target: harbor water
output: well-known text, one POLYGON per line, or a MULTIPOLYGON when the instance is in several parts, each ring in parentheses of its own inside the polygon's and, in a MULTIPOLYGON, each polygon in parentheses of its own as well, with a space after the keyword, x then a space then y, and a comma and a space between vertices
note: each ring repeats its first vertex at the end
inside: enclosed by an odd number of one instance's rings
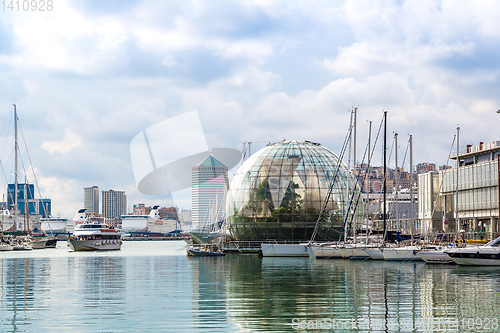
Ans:
POLYGON ((183 241, 125 241, 120 252, 71 252, 64 242, 59 242, 56 249, 0 252, 0 332, 257 332, 324 331, 347 332, 500 332, 500 267, 464 267, 443 265, 431 266, 421 262, 354 261, 344 260, 315 260, 307 258, 262 258, 255 255, 230 254, 223 257, 186 257, 183 241))

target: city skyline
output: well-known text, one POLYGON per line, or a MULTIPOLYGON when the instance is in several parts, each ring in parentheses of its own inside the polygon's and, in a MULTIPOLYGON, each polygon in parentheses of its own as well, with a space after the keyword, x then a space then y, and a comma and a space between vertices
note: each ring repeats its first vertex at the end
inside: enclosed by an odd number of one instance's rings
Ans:
MULTIPOLYGON (((374 140, 384 111, 388 110, 388 133, 398 132, 401 152, 410 133, 413 137, 414 161, 445 165, 458 125, 462 131, 460 147, 495 141, 499 106, 500 66, 497 61, 499 33, 500 3, 467 1, 447 2, 382 1, 360 2, 346 0, 337 2, 242 2, 221 1, 217 3, 145 1, 109 2, 58 2, 46 12, 3 10, 0 25, 0 86, 4 92, 0 98, 0 116, 5 124, 11 117, 12 104, 16 104, 22 133, 35 169, 42 198, 51 197, 54 211, 71 218, 84 202, 82 188, 97 183, 102 188, 123 188, 131 202, 147 202, 190 208, 191 188, 176 192, 173 198, 144 195, 138 191, 131 164, 130 141, 144 129, 176 116, 197 110, 209 148, 222 147, 241 149, 243 142, 252 142, 252 151, 257 151, 268 143, 283 140, 308 140, 319 143, 336 153, 340 151, 348 127, 351 108, 358 107, 358 155, 362 154, 367 141, 369 120, 374 140)), ((13 172, 6 153, 1 157, 7 179, 13 172)), ((0 132, 0 137, 9 147, 11 132, 0 132)), ((379 149, 372 164, 381 165, 379 149)), ((229 171, 230 180, 236 167, 229 171)))

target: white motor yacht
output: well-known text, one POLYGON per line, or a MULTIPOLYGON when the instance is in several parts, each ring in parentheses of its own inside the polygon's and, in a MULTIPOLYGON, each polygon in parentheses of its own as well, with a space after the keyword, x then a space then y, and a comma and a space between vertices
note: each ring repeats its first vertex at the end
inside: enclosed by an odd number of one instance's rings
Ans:
POLYGON ((443 251, 457 264, 460 265, 488 266, 493 266, 500 265, 500 237, 499 237, 483 245, 479 246, 469 246, 462 248, 448 249, 443 251))

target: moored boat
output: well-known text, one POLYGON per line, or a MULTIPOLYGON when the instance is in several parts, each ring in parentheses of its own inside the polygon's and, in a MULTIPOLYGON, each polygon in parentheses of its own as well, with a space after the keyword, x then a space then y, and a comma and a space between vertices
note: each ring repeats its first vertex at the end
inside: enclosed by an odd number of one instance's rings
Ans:
POLYGON ((500 236, 484 245, 480 246, 468 246, 463 248, 447 249, 442 252, 446 253, 457 265, 489 266, 495 266, 500 265, 500 236))
POLYGON ((0 243, 0 251, 12 251, 14 249, 12 245, 5 243, 0 243))
POLYGON ((450 247, 438 246, 430 246, 432 247, 427 247, 419 251, 418 254, 427 264, 454 264, 453 260, 443 251, 450 247))
POLYGON ((383 252, 381 247, 368 247, 364 249, 365 253, 367 253, 373 261, 374 260, 384 260, 383 252))
POLYGON ((417 255, 419 250, 420 250, 420 246, 416 245, 406 245, 408 246, 392 247, 385 247, 382 251, 385 260, 398 261, 422 261, 423 259, 417 255))
POLYGON ((31 237, 24 236, 20 236, 15 238, 14 237, 12 244, 13 250, 33 250, 33 244, 30 238, 31 237))
POLYGON ((323 244, 314 244, 309 246, 308 248, 309 252, 309 256, 312 258, 321 259, 333 259, 342 258, 342 254, 341 254, 339 245, 335 244, 331 244, 325 243, 323 244))
POLYGON ((43 232, 48 235, 53 237, 57 237, 62 240, 66 240, 70 234, 74 231, 74 222, 65 218, 59 217, 50 217, 46 218, 40 218, 40 227, 43 232))
POLYGON ((121 215, 122 222, 122 226, 121 226, 123 233, 134 235, 138 234, 143 235, 156 234, 167 235, 176 231, 180 231, 179 222, 173 219, 162 219, 159 212, 160 206, 156 205, 152 209, 149 215, 121 215))
POLYGON ((261 243, 262 256, 267 257, 309 257, 309 252, 307 244, 279 244, 271 243, 269 244, 265 243, 261 243))
POLYGON ((48 238, 46 244, 45 243, 45 248, 56 248, 58 239, 55 237, 50 237, 52 238, 48 238))
POLYGON ((200 250, 198 249, 188 249, 187 252, 188 256, 225 256, 225 253, 221 251, 200 250))

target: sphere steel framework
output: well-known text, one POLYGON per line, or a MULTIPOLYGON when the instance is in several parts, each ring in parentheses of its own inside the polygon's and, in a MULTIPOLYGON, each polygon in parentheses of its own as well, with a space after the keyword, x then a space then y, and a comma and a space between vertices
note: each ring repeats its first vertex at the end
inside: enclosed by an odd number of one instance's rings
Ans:
POLYGON ((334 153, 319 144, 307 141, 281 141, 267 145, 247 159, 238 170, 232 181, 227 199, 226 210, 229 231, 234 239, 241 240, 271 240, 306 241, 310 239, 316 224, 320 212, 325 202, 328 191, 338 169, 334 188, 321 223, 321 227, 315 240, 319 241, 338 240, 341 232, 346 212, 354 190, 358 191, 345 163, 340 160, 334 153))

